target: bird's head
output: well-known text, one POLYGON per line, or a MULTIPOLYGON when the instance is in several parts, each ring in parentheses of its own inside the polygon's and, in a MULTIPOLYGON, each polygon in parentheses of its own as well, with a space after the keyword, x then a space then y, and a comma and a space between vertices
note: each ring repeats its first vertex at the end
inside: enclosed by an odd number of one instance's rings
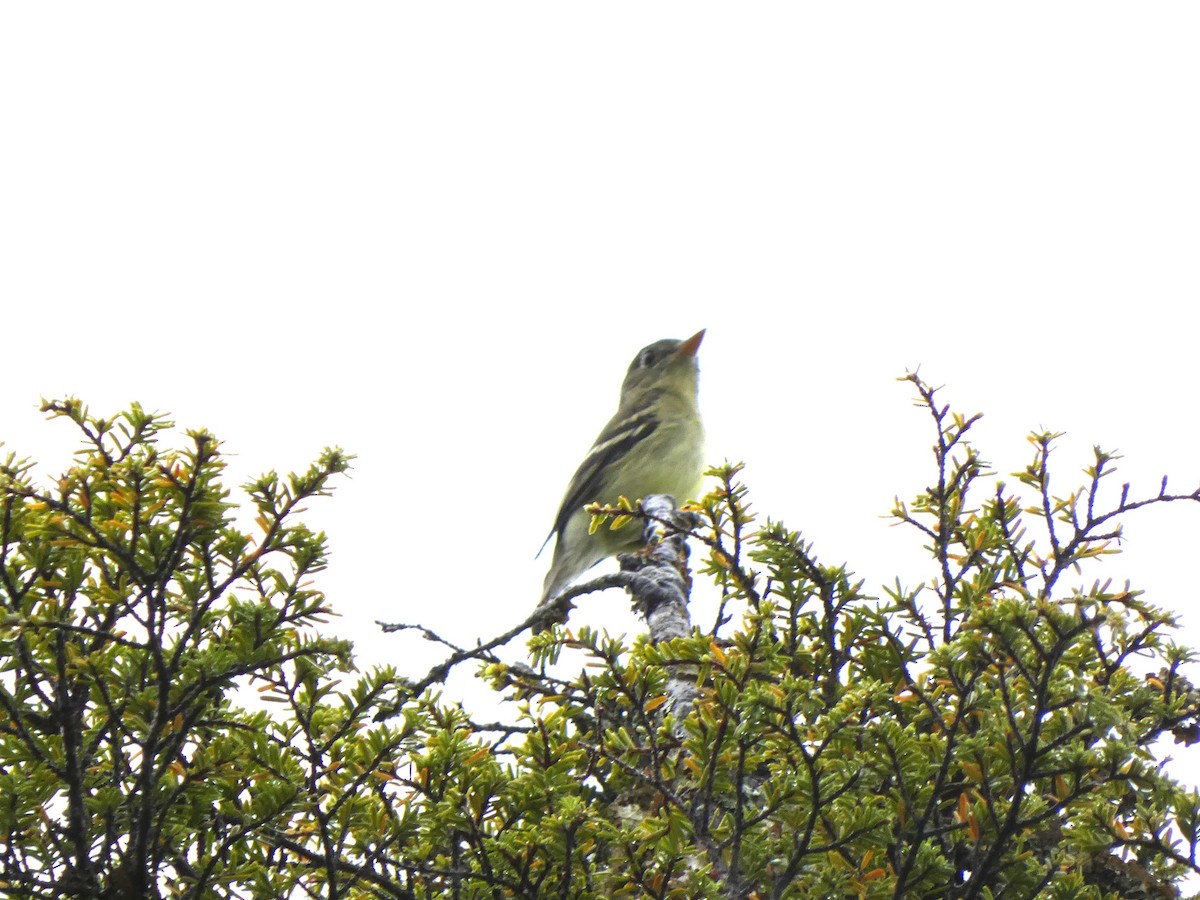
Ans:
POLYGON ((622 386, 621 401, 623 406, 632 399, 665 392, 695 395, 698 382, 698 367, 696 355, 705 333, 703 329, 685 340, 667 339, 660 340, 643 348, 632 361, 622 386))

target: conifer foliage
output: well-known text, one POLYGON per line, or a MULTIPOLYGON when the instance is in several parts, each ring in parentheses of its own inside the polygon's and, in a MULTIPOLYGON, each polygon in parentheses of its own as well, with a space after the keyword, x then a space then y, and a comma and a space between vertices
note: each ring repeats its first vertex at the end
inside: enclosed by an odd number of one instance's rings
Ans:
MULTIPOLYGON (((137 408, 100 420, 75 400, 46 403, 46 412, 77 427, 82 446, 68 472, 47 486, 15 455, 0 463, 0 896, 250 898, 738 897, 1081 898, 1174 897, 1199 868, 1200 798, 1160 764, 1175 746, 1196 743, 1200 706, 1191 653, 1171 642, 1172 616, 1130 587, 1090 581, 1097 559, 1113 556, 1126 513, 1199 496, 1110 487, 1116 457, 1097 448, 1082 484, 1062 493, 1050 482, 1056 434, 1033 434, 1033 458, 1010 485, 997 482, 969 437, 976 418, 952 413, 917 375, 908 376, 936 435, 928 489, 892 509, 895 521, 922 534, 929 572, 921 583, 868 591, 847 567, 822 562, 809 538, 752 512, 738 465, 714 468, 709 492, 687 518, 670 520, 689 535, 697 577, 717 586, 717 617, 679 638, 621 641, 574 620, 525 640, 534 619, 464 648, 448 644, 447 662, 426 673, 354 669, 349 644, 323 635, 331 604, 312 581, 325 564, 324 539, 295 520, 297 511, 349 468, 348 455, 329 449, 304 473, 255 479, 240 510, 222 485, 221 445, 207 432, 189 432, 179 449, 161 447, 170 422, 137 408), (440 695, 450 669, 468 663, 509 702, 474 714, 440 695)), ((594 511, 599 528, 659 517, 631 504, 594 511)), ((398 596, 412 579, 391 571, 398 596)))

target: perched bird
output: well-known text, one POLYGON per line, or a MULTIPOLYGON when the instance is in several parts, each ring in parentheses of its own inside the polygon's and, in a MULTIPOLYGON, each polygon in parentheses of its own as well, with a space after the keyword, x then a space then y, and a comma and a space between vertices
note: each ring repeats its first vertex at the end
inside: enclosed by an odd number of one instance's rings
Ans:
POLYGON ((697 352, 706 331, 702 330, 685 340, 662 339, 642 349, 631 363, 621 388, 619 409, 604 428, 569 483, 547 542, 558 535, 551 566, 546 576, 540 607, 552 601, 577 577, 598 562, 640 543, 641 529, 632 524, 614 531, 604 527, 589 536, 590 517, 583 507, 592 502, 615 504, 621 495, 633 500, 656 494, 668 494, 683 502, 697 490, 702 477, 704 430, 697 403, 698 383, 697 352))

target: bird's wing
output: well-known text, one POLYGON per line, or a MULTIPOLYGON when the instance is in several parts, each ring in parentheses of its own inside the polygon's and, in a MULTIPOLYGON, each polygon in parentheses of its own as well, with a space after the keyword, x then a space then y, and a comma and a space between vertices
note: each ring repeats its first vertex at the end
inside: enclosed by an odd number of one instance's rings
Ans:
POLYGON ((657 429, 658 421, 653 410, 653 398, 648 398, 646 402, 629 412, 621 410, 612 418, 598 437, 570 482, 571 488, 563 500, 553 527, 542 548, 557 534, 562 532, 571 516, 584 505, 595 500, 611 500, 616 498, 601 498, 599 494, 605 472, 657 429))

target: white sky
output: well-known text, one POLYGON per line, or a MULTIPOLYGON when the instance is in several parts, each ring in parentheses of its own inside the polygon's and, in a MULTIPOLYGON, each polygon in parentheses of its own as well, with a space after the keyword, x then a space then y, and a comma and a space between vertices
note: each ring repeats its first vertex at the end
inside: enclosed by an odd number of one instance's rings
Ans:
MULTIPOLYGON (((323 583, 365 663, 391 661, 416 674, 441 652, 376 632, 374 619, 421 620, 463 643, 504 630, 534 605, 548 558, 534 559, 573 468, 613 409, 626 364, 644 343, 709 329, 700 357, 711 460, 743 459, 756 508, 804 531, 826 562, 846 560, 875 587, 901 573, 909 584, 927 575, 917 534, 889 528, 880 515, 930 482, 931 425, 895 378, 916 365, 959 410, 986 413, 976 438, 1000 474, 1025 465, 1031 428, 1065 430, 1058 485, 1071 484, 1095 442, 1122 450, 1135 496, 1154 491, 1165 472, 1180 491, 1200 484, 1196 413, 1200 221, 1200 7, 1192 3, 495 4, 267 3, 4 4, 0 19, 0 440, 59 469, 73 446, 68 426, 41 422, 38 397, 77 394, 107 414, 135 399, 223 438, 237 484, 265 468, 301 468, 333 442, 358 455, 354 477, 307 516, 330 534, 334 557, 323 583)), ((1199 509, 1174 507, 1127 520, 1128 553, 1088 575, 1132 580, 1181 617, 1200 646, 1194 559, 1199 509)), ((585 601, 576 620, 636 630, 623 597, 585 601)))

